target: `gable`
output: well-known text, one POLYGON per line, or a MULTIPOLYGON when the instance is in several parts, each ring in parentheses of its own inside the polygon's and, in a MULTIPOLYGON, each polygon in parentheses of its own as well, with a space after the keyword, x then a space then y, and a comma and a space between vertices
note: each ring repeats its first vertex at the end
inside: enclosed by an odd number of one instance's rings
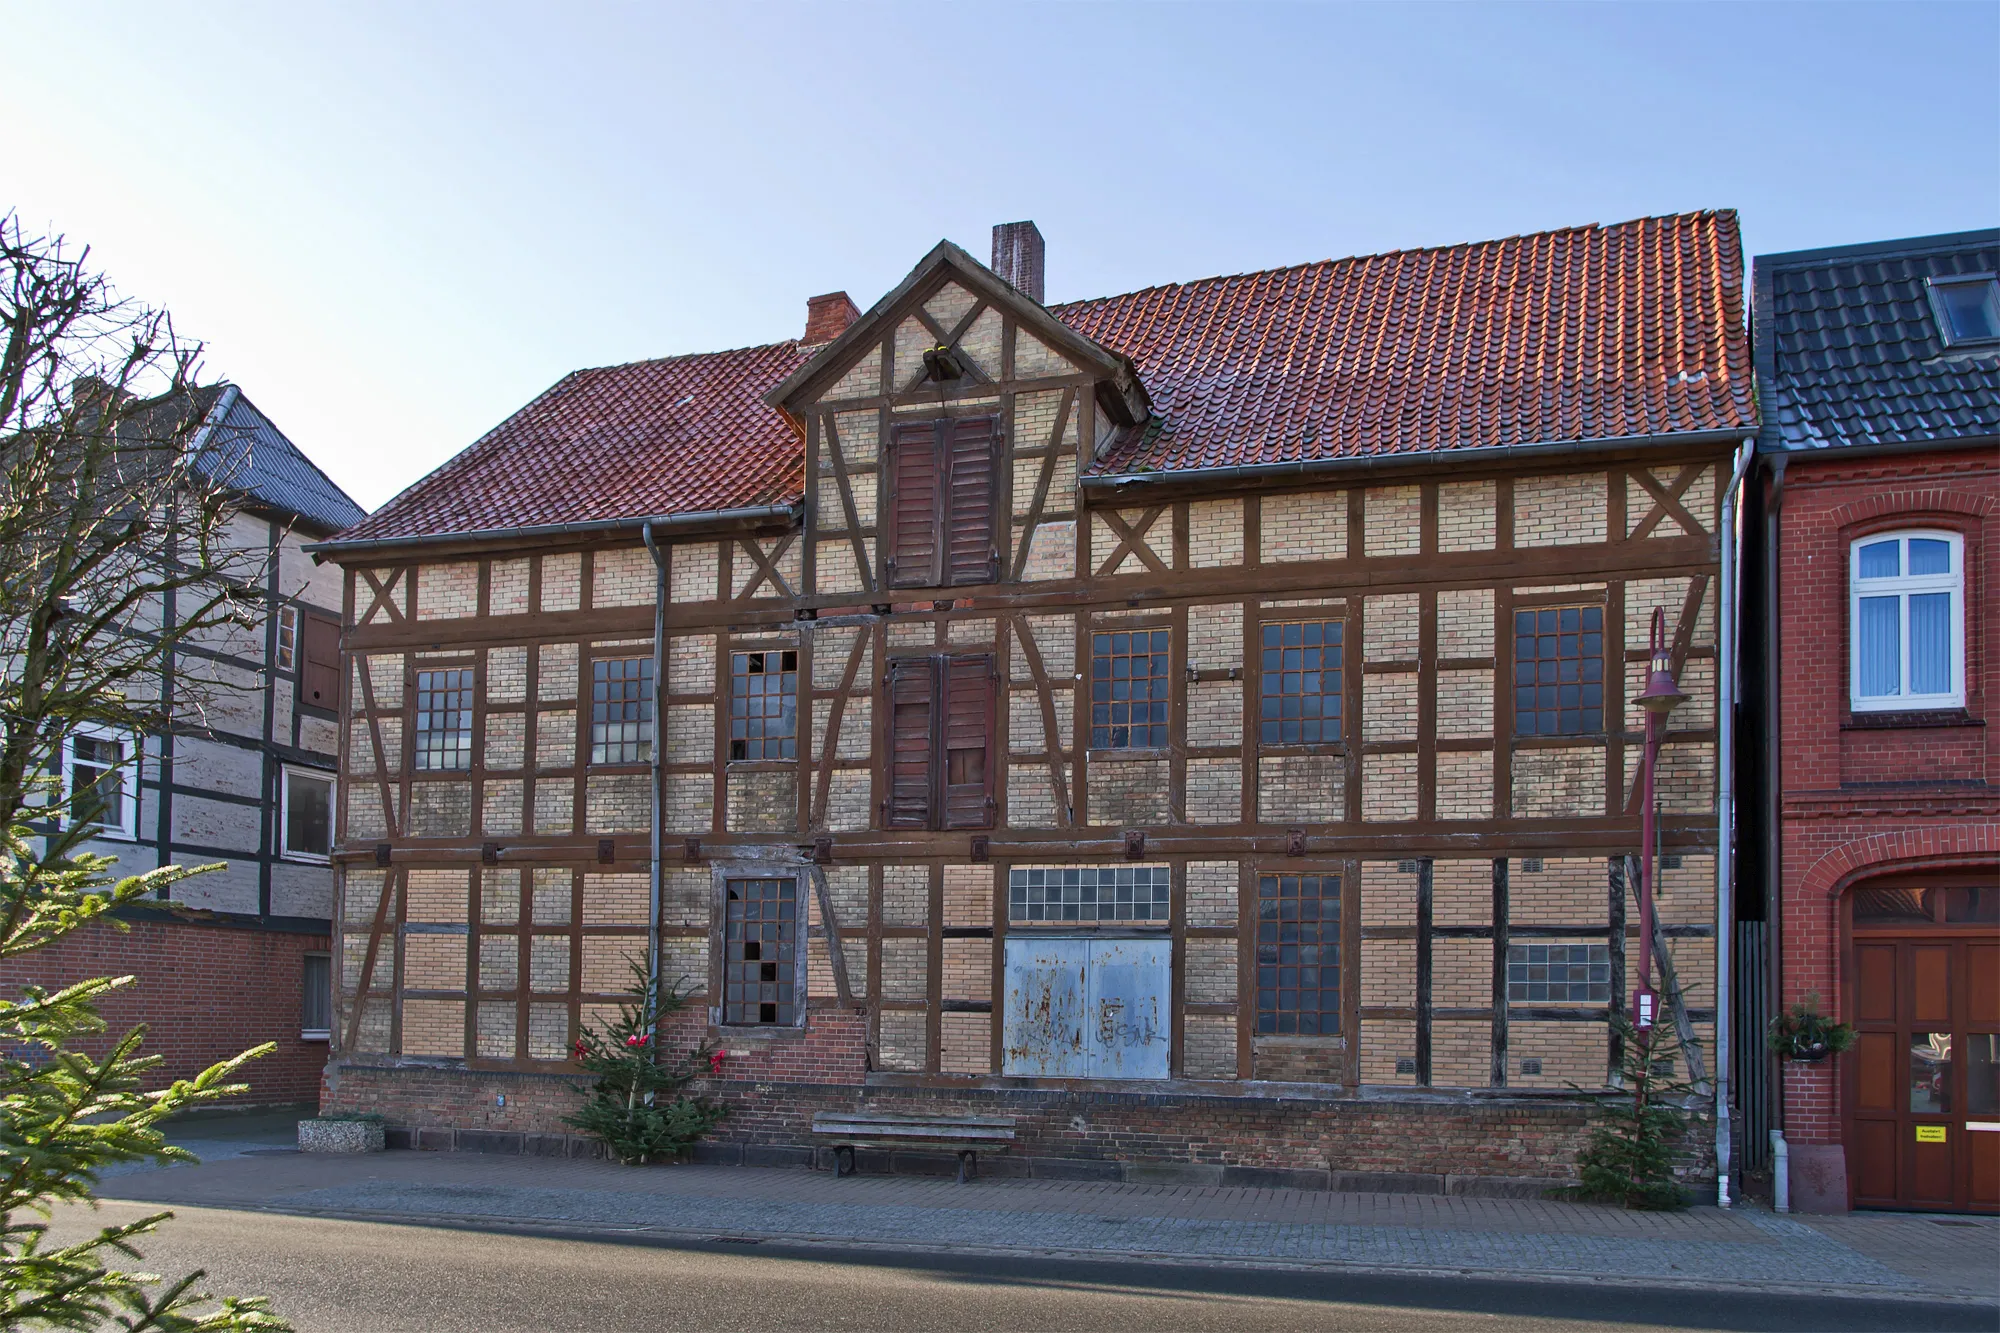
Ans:
POLYGON ((1145 397, 1126 359, 1068 327, 954 244, 942 241, 902 282, 803 366, 767 394, 764 401, 796 416, 818 405, 919 391, 928 381, 923 354, 941 346, 950 348, 962 372, 961 391, 1002 379, 1007 369, 1007 325, 1013 323, 1013 379, 1086 376, 1118 386, 1107 405, 1122 422, 1144 419, 1145 397))

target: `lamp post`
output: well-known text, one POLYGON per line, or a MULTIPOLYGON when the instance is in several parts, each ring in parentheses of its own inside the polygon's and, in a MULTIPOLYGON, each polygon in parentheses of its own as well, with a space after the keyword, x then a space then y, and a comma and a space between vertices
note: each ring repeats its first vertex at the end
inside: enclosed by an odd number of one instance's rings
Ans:
POLYGON ((1655 783, 1658 755, 1668 714, 1688 697, 1676 683, 1666 642, 1664 609, 1655 607, 1651 626, 1650 647, 1650 675, 1645 688, 1633 701, 1646 711, 1642 772, 1643 787, 1639 895, 1640 926, 1638 985, 1633 994, 1631 1013, 1641 1041, 1647 1041, 1656 1017, 1656 997, 1651 987, 1656 840, 1655 783))

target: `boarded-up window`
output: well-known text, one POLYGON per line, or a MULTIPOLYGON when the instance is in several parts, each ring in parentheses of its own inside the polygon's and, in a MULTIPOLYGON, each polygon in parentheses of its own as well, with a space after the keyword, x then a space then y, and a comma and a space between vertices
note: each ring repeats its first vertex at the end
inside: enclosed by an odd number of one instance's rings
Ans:
POLYGON ((881 821, 887 828, 964 829, 992 827, 995 814, 993 748, 996 674, 993 656, 984 653, 890 658, 885 680, 890 778, 881 821))
POLYGON ((958 586, 994 582, 998 577, 996 455, 999 436, 997 417, 982 416, 899 423, 892 432, 890 451, 890 493, 887 553, 889 583, 895 587, 958 586))
POLYGON ((308 706, 330 710, 338 709, 340 672, 339 655, 340 627, 335 618, 307 610, 304 616, 303 633, 303 665, 300 684, 300 702, 308 706))

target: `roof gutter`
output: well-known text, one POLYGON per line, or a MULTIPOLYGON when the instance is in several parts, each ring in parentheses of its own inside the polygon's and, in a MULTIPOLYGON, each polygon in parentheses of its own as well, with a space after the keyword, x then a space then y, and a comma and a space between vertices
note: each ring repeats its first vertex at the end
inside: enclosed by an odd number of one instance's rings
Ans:
POLYGON ((1947 450, 2000 447, 2000 435, 1985 435, 1896 441, 1867 445, 1844 445, 1836 444, 1801 447, 1758 447, 1758 457, 1763 459, 1832 460, 1894 456, 1947 450))
POLYGON ((803 513, 803 501, 785 505, 767 505, 677 514, 392 537, 324 541, 301 548, 317 560, 351 554, 445 546, 520 542, 575 536, 595 536, 628 532, 642 535, 650 528, 657 536, 708 528, 720 529, 797 522, 803 513))
POLYGON ((1238 480, 1270 480, 1328 474, 1551 458, 1598 453, 1622 448, 1734 443, 1746 438, 1744 428, 1514 445, 1417 451, 1192 469, 1165 469, 1161 471, 1085 477, 1081 483, 1086 490, 1106 491, 1166 483, 1208 484, 1238 480))

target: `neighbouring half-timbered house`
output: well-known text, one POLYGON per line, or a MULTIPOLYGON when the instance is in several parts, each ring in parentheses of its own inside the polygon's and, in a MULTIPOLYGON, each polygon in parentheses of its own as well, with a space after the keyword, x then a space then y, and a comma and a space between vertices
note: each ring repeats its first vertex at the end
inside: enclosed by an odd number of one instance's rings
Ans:
MULTIPOLYGON (((104 998, 100 1008, 114 1033, 146 1024, 146 1053, 163 1057, 150 1083, 193 1077, 208 1066, 267 1041, 276 1049, 243 1069, 247 1102, 292 1106, 316 1099, 332 1036, 333 962, 328 941, 335 897, 333 847, 341 669, 341 578, 301 549, 355 523, 367 512, 319 469, 237 385, 216 383, 161 408, 200 423, 187 435, 195 469, 233 500, 221 537, 222 561, 256 585, 239 591, 269 610, 258 622, 182 638, 165 657, 158 688, 178 701, 173 725, 144 736, 99 725, 81 725, 62 745, 58 778, 70 792, 94 791, 85 851, 116 858, 119 875, 172 864, 222 863, 221 868, 174 883, 156 900, 118 908, 119 924, 97 923, 56 943, 0 962, 0 991, 32 984, 52 989, 102 975, 133 975, 135 983, 104 998)), ((168 599, 157 611, 168 622, 187 615, 187 602, 168 599)))
POLYGON ((998 1170, 1124 1172, 1174 1165, 1197 1176, 1442 1186, 1445 1177, 1564 1175, 1584 1121, 1570 1086, 1606 1080, 1637 923, 1623 857, 1637 851, 1638 692, 1651 613, 1661 607, 1688 702, 1673 718, 1662 771, 1664 920, 1690 1031, 1705 1045, 1713 1020, 1718 522, 1732 451, 1754 428, 1736 219, 1722 211, 1301 266, 1045 306, 1039 232, 1026 222, 996 228, 992 268, 944 242, 864 315, 842 293, 812 300, 804 340, 577 372, 321 552, 346 571, 340 1046, 326 1077, 331 1105, 382 1111, 417 1143, 552 1151, 574 1100, 571 1042, 613 1003, 649 946, 695 1000, 667 1041, 724 1048, 711 1091, 731 1106, 712 1151, 727 1160, 807 1160, 816 1110, 1013 1114, 1021 1140, 998 1170))

